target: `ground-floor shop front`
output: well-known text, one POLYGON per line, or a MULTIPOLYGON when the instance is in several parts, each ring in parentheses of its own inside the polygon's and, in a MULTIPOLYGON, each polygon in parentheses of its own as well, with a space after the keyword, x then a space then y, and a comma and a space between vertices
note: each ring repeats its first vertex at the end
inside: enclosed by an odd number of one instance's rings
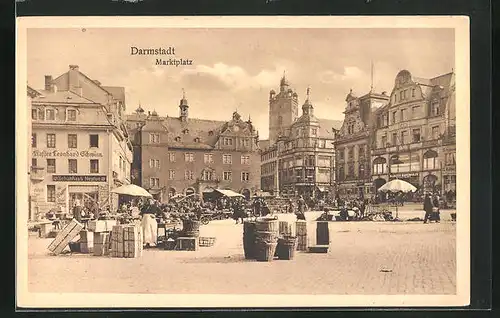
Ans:
POLYGON ((368 181, 364 180, 359 181, 358 179, 353 181, 349 181, 338 183, 336 188, 336 192, 340 198, 345 198, 368 199, 374 195, 374 187, 372 183, 368 181))

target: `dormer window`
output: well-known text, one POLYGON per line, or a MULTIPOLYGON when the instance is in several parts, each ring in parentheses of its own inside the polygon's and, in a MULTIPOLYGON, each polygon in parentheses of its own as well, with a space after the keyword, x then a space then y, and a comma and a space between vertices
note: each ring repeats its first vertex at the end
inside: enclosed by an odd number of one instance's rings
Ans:
POLYGON ((214 132, 213 131, 209 131, 208 134, 209 136, 213 136, 214 132))
POLYGON ((46 109, 46 115, 45 113, 46 120, 55 120, 55 110, 53 109, 46 109))
POLYGON ((188 134, 189 132, 189 130, 187 129, 185 129, 181 132, 184 134, 188 134))
POLYGON ((67 112, 67 117, 66 115, 67 121, 76 121, 77 111, 74 109, 68 109, 67 112))
POLYGON ((197 137, 193 140, 197 143, 201 142, 200 141, 200 138, 197 137))
POLYGON ((433 101, 431 107, 431 116, 436 116, 440 115, 440 106, 439 101, 435 100, 437 101, 433 101))
POLYGON ((182 141, 181 140, 181 137, 177 136, 176 138, 175 136, 175 141, 178 142, 182 141))

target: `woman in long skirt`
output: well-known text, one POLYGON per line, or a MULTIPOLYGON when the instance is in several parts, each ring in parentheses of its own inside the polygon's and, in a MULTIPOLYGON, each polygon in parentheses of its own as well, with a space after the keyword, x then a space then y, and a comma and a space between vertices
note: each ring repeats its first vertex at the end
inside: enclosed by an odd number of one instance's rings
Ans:
POLYGON ((142 212, 142 218, 141 223, 143 239, 143 243, 146 247, 150 247, 157 244, 157 223, 155 213, 155 207, 153 202, 149 202, 149 204, 143 207, 142 212))

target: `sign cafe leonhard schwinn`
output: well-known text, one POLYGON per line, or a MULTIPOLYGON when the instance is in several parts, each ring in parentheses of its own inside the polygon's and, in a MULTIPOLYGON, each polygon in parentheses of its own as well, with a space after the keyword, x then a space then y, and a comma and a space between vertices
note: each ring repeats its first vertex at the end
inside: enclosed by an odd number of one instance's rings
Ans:
POLYGON ((33 151, 33 157, 68 157, 75 158, 79 157, 88 158, 99 157, 103 157, 103 153, 99 152, 84 150, 80 151, 76 150, 68 150, 64 151, 54 150, 40 150, 36 149, 34 150, 33 151))

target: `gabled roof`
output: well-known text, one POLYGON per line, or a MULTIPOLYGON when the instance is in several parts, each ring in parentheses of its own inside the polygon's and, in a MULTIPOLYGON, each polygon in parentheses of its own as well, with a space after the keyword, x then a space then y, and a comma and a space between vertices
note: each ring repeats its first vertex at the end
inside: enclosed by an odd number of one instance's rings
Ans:
POLYGON ((77 94, 70 91, 62 91, 52 92, 44 90, 38 90, 41 94, 33 99, 33 102, 37 103, 62 103, 69 104, 67 103, 76 104, 99 104, 80 96, 77 94))
POLYGON ((112 94, 115 99, 125 102, 125 89, 124 87, 114 86, 102 86, 105 90, 112 94))

